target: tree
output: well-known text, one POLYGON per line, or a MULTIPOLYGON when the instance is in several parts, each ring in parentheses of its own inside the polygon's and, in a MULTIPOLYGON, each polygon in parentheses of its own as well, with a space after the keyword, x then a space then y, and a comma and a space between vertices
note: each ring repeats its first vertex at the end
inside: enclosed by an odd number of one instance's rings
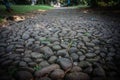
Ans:
POLYGON ((12 10, 10 6, 10 4, 8 0, 3 0, 3 2, 5 6, 7 11, 9 12, 13 11, 12 10))

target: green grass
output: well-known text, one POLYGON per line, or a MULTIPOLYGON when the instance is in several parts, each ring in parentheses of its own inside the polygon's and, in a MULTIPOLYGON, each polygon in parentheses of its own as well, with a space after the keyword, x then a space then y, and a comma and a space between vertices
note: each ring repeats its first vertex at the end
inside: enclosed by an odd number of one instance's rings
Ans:
MULTIPOLYGON (((33 5, 35 6, 27 5, 12 5, 11 7, 14 11, 14 12, 19 14, 20 13, 24 13, 29 12, 35 10, 48 10, 53 8, 54 7, 43 5, 33 5)), ((0 9, 4 12, 5 10, 5 6, 4 5, 0 5, 0 9)))
POLYGON ((27 5, 11 5, 11 7, 13 10, 14 11, 10 13, 6 11, 6 9, 4 5, 0 5, 0 22, 2 22, 3 17, 6 16, 12 15, 16 15, 19 14, 17 15, 27 13, 37 10, 46 10, 53 9, 53 7, 45 5, 33 5, 35 6, 27 5))

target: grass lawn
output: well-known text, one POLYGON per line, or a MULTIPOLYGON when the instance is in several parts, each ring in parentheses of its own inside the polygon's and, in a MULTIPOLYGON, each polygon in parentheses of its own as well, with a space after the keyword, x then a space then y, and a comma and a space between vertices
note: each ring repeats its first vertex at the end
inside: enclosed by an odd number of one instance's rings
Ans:
POLYGON ((53 7, 45 5, 33 5, 35 6, 27 5, 12 5, 11 7, 13 10, 14 11, 10 13, 6 11, 6 9, 4 5, 0 5, 0 22, 1 22, 4 16, 14 15, 18 14, 22 14, 30 12, 37 10, 46 10, 53 9, 53 7))

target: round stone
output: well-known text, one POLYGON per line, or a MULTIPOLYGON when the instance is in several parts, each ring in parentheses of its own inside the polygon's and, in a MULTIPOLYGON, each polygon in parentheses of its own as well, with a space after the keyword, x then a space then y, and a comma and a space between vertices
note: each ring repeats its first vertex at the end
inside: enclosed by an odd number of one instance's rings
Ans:
POLYGON ((27 67, 27 63, 23 61, 22 60, 19 64, 19 66, 23 67, 27 67))
POLYGON ((31 67, 35 67, 37 64, 34 62, 30 62, 27 64, 31 67))
POLYGON ((81 61, 85 60, 86 56, 83 55, 79 57, 80 62, 81 61))
POLYGON ((65 76, 65 80, 90 80, 90 76, 89 78, 88 74, 81 72, 71 72, 73 73, 69 73, 65 76))
POLYGON ((73 47, 69 49, 69 53, 73 54, 71 53, 77 53, 78 49, 75 47, 73 47))
POLYGON ((62 79, 63 78, 65 74, 63 70, 59 69, 57 69, 53 71, 50 75, 51 78, 55 80, 62 79))
POLYGON ((31 55, 31 57, 37 59, 38 58, 42 58, 43 56, 43 54, 35 52, 32 52, 31 55))
POLYGON ((97 55, 94 53, 88 53, 87 52, 86 57, 91 58, 95 57, 97 55))
POLYGON ((43 61, 41 62, 40 62, 39 66, 44 67, 49 66, 49 63, 47 61, 43 61))
POLYGON ((77 54, 73 53, 72 52, 71 56, 73 60, 74 61, 78 61, 79 56, 77 54))
POLYGON ((60 50, 61 48, 61 46, 59 45, 53 45, 52 49, 53 47, 53 50, 60 50))
POLYGON ((29 34, 25 33, 22 35, 22 39, 26 40, 30 37, 29 34))
POLYGON ((17 80, 32 80, 33 78, 32 74, 30 72, 26 71, 18 71, 17 73, 16 71, 15 78, 17 80))
POLYGON ((87 67, 92 66, 92 64, 86 61, 81 61, 78 65, 82 68, 86 68, 87 67))
POLYGON ((51 48, 50 48, 46 46, 42 48, 41 49, 42 53, 44 53, 46 58, 50 58, 49 57, 54 55, 54 54, 51 48))
POLYGON ((72 63, 69 59, 65 58, 59 58, 57 61, 60 65, 65 71, 71 68, 72 67, 72 63))
POLYGON ((32 62, 32 59, 28 58, 24 58, 22 59, 26 62, 32 62))
POLYGON ((64 49, 62 50, 58 50, 57 52, 57 56, 63 56, 63 57, 69 53, 64 49))
POLYGON ((54 63, 57 59, 57 57, 55 56, 51 56, 48 61, 50 63, 54 63))

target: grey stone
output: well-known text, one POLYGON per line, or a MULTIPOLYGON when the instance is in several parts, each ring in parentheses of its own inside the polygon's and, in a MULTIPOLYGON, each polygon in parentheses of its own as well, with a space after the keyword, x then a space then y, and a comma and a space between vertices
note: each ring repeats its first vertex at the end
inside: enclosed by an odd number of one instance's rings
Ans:
POLYGON ((15 51, 18 53, 24 53, 24 49, 16 49, 15 51))
POLYGON ((15 59, 16 57, 20 57, 20 55, 18 54, 11 54, 10 56, 9 54, 9 59, 15 59))
POLYGON ((31 67, 34 67, 38 64, 34 62, 30 62, 27 64, 31 67))
POLYGON ((26 62, 22 61, 20 63, 19 61, 19 66, 22 67, 27 67, 28 66, 26 62))
POLYGON ((91 74, 93 70, 92 66, 85 68, 84 71, 86 73, 91 74))
POLYGON ((50 74, 50 72, 56 70, 54 69, 59 69, 60 68, 58 64, 54 64, 50 65, 39 70, 35 72, 35 76, 37 77, 41 77, 47 75, 45 74, 50 74))
POLYGON ((30 37, 29 34, 25 33, 22 35, 22 39, 26 40, 30 37))
POLYGON ((94 47, 96 45, 93 43, 86 42, 86 46, 89 47, 94 47))
POLYGON ((57 58, 56 56, 51 56, 48 61, 49 63, 53 63, 56 62, 57 58))
POLYGON ((71 68, 72 67, 72 63, 69 59, 65 58, 59 58, 57 61, 60 65, 62 68, 63 69, 66 71, 67 70, 71 68))
POLYGON ((104 69, 101 67, 100 66, 96 67, 93 71, 93 75, 95 76, 104 77, 106 76, 104 69))
POLYGON ((69 71, 72 72, 81 72, 82 70, 83 69, 78 66, 73 66, 71 70, 69 71))
POLYGON ((92 66, 92 64, 86 61, 81 61, 78 65, 82 68, 86 68, 87 67, 92 66))
POLYGON ((32 46, 33 42, 30 42, 30 41, 26 43, 25 46, 25 47, 29 47, 32 46))
POLYGON ((54 55, 54 54, 51 48, 50 48, 46 46, 46 47, 41 48, 42 53, 44 53, 46 57, 46 58, 50 58, 49 57, 54 55))
POLYGON ((83 41, 85 42, 89 42, 91 40, 86 36, 82 36, 83 41))
POLYGON ((59 69, 55 69, 52 73, 51 71, 50 77, 54 80, 63 79, 65 75, 65 72, 63 70, 59 69))
POLYGON ((65 49, 61 50, 58 50, 57 52, 57 56, 64 56, 68 54, 67 50, 65 49))
POLYGON ((79 57, 76 53, 72 53, 71 56, 73 60, 74 61, 78 61, 79 57))
POLYGON ((52 42, 58 41, 58 38, 54 37, 52 37, 48 39, 52 42))
POLYGON ((93 63, 99 61, 101 59, 100 56, 95 56, 97 57, 91 58, 86 59, 86 61, 93 63))
POLYGON ((6 43, 2 43, 1 42, 0 47, 6 47, 8 45, 6 43))
POLYGON ((38 80, 52 80, 48 77, 43 77, 38 80))
POLYGON ((31 73, 34 73, 35 70, 33 68, 29 67, 21 67, 20 66, 19 71, 27 71, 31 73))
POLYGON ((68 47, 69 46, 65 44, 61 44, 61 47, 67 49, 68 47))
POLYGON ((80 56, 84 55, 83 54, 83 52, 80 51, 76 53, 79 55, 80 56))
POLYGON ((32 59, 28 58, 24 58, 22 59, 26 62, 32 62, 32 59))
POLYGON ((41 61, 43 62, 40 62, 39 66, 44 67, 51 65, 46 61, 41 61))
POLYGON ((79 57, 80 62, 81 61, 85 60, 86 56, 83 55, 79 57))
POLYGON ((19 44, 17 44, 16 43, 15 48, 21 48, 19 49, 24 48, 24 46, 19 44))
POLYGON ((72 47, 69 49, 69 53, 73 54, 71 53, 77 53, 78 49, 76 47, 72 47))
POLYGON ((39 63, 44 60, 41 58, 40 60, 39 58, 34 61, 37 63, 39 63))
POLYGON ((6 60, 0 64, 5 67, 6 67, 10 65, 13 61, 11 60, 6 60))
POLYGON ((89 78, 88 74, 81 72, 71 72, 73 73, 69 73, 65 76, 65 80, 90 80, 90 76, 89 78))
POLYGON ((37 59, 38 58, 42 58, 43 56, 43 54, 35 52, 32 52, 31 55, 31 57, 37 59))
POLYGON ((30 72, 26 71, 18 71, 17 73, 16 71, 15 78, 17 80, 32 80, 33 78, 32 74, 30 72))
POLYGON ((94 53, 87 53, 85 56, 89 58, 92 58, 96 56, 96 54, 94 53))
POLYGON ((14 45, 9 45, 6 49, 7 52, 11 52, 14 48, 14 45))
POLYGON ((53 45, 52 49, 53 47, 53 50, 60 50, 61 48, 61 46, 59 45, 53 45))
POLYGON ((103 59, 106 55, 105 53, 100 53, 100 55, 103 59))
POLYGON ((34 38, 30 38, 26 41, 30 42, 34 42, 36 40, 34 38))

